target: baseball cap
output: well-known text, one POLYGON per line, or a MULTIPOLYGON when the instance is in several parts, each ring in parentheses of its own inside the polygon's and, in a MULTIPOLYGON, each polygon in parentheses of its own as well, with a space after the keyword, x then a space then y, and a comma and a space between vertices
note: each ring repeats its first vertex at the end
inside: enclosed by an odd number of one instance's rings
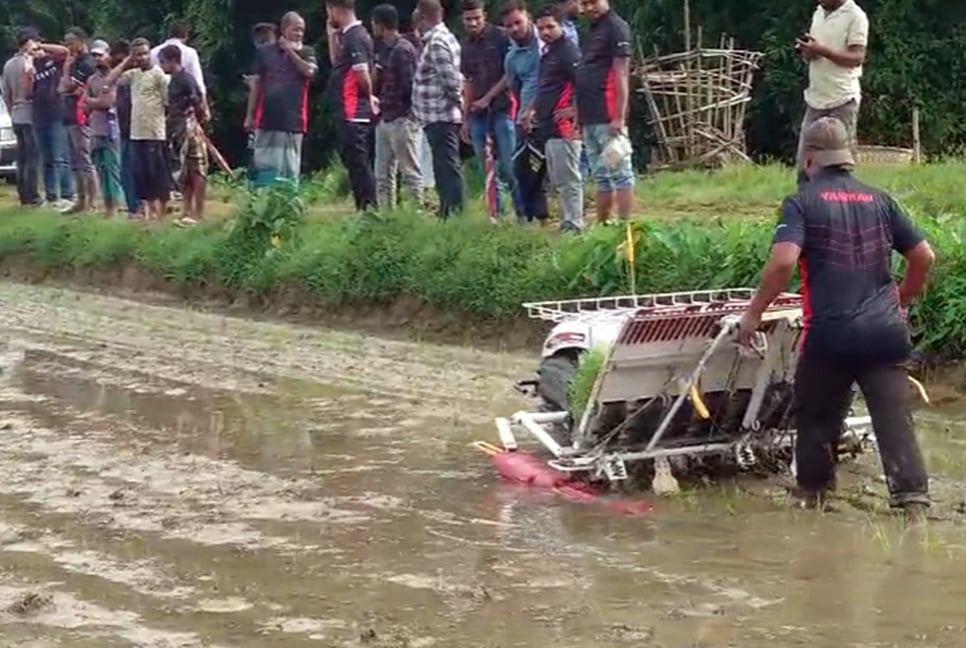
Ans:
POLYGON ((110 50, 110 46, 106 41, 102 40, 95 40, 92 44, 90 50, 91 54, 107 54, 110 50))
POLYGON ((850 139, 847 129, 842 121, 834 117, 823 117, 810 124, 806 129, 803 137, 805 150, 811 153, 815 166, 821 168, 833 166, 854 166, 855 162, 850 145, 850 139))

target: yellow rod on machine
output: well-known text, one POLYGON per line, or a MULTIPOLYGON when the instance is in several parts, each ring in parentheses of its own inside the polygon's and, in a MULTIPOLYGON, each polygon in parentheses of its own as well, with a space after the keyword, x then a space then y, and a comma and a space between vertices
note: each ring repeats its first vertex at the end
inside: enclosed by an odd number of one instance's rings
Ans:
POLYGON ((475 441, 472 445, 483 452, 489 456, 494 456, 502 453, 506 450, 497 447, 485 441, 475 441))
POLYGON ((710 418, 710 411, 704 403, 696 384, 692 384, 689 395, 696 412, 701 418, 706 420, 710 418))

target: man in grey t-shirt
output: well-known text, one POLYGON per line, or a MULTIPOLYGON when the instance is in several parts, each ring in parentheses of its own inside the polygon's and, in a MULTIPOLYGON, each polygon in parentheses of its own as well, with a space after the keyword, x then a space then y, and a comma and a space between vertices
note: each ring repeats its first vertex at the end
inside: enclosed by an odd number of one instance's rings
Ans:
POLYGON ((11 117, 17 142, 17 184, 19 201, 22 206, 34 206, 40 204, 38 186, 40 161, 39 150, 32 123, 32 90, 34 70, 33 59, 39 53, 40 43, 39 35, 32 29, 24 29, 17 35, 18 53, 4 64, 2 75, 2 96, 11 117))

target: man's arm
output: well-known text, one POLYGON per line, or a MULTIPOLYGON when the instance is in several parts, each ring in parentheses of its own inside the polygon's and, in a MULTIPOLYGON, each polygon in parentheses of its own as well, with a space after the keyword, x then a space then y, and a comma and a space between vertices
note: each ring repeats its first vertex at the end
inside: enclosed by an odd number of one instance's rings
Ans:
POLYGON ((343 40, 345 51, 351 64, 355 77, 359 94, 368 101, 372 97, 374 85, 370 68, 371 62, 371 57, 369 45, 361 35, 359 29, 353 28, 343 40))
POLYGON ((935 254, 923 235, 915 226, 905 212, 894 200, 890 199, 889 205, 891 230, 893 242, 893 249, 900 253, 906 260, 906 271, 899 288, 899 299, 902 306, 907 307, 925 291, 928 275, 935 260, 935 254))
POLYGON ((616 115, 611 124, 621 128, 625 127, 628 113, 630 60, 632 53, 632 41, 629 28, 626 24, 619 21, 617 27, 613 30, 611 42, 612 68, 615 80, 616 100, 616 115))
POLYGON ((0 87, 0 94, 7 109, 8 114, 12 114, 13 108, 13 89, 9 74, 5 65, 2 75, 2 87, 0 87))
POLYGON ((89 95, 84 104, 91 110, 108 110, 116 105, 116 84, 106 84, 103 93, 98 96, 89 95))
POLYGON ((822 57, 842 67, 852 68, 862 66, 865 62, 869 28, 868 19, 863 13, 854 19, 850 25, 847 33, 845 50, 837 50, 821 44, 813 39, 804 43, 801 48, 806 57, 822 57))
POLYGON ((76 59, 70 56, 66 60, 58 86, 58 92, 65 95, 70 93, 72 88, 71 85, 72 81, 71 80, 76 59))
POLYGON ((394 53, 391 65, 394 72, 394 76, 399 87, 404 89, 411 89, 414 83, 415 77, 415 73, 418 62, 415 50, 409 50, 404 52, 400 51, 396 57, 394 53))
POLYGON ((246 109, 246 115, 245 122, 246 128, 251 129, 254 119, 255 108, 262 89, 262 78, 256 74, 252 79, 252 83, 249 91, 246 109))
POLYGON ((69 54, 69 50, 64 46, 52 43, 44 43, 40 45, 46 54, 59 61, 65 60, 69 54))
POLYGON ((126 74, 130 65, 131 57, 128 56, 118 65, 110 71, 107 77, 107 83, 113 86, 127 79, 126 74))
POLYGON ((288 57, 293 63, 296 68, 304 77, 311 78, 316 74, 318 67, 316 61, 315 50, 310 46, 304 44, 302 48, 299 52, 290 46, 285 50, 288 57))
POLYGON ((202 99, 207 98, 207 89, 202 68, 200 62, 200 58, 196 49, 192 47, 186 47, 185 50, 188 54, 185 68, 197 83, 202 99))
POLYGON ((787 198, 782 204, 782 215, 775 229, 770 256, 763 269, 761 281, 749 306, 742 319, 739 341, 746 346, 750 345, 752 336, 760 324, 764 312, 771 304, 787 287, 791 279, 805 243, 804 213, 800 204, 795 198, 787 198))

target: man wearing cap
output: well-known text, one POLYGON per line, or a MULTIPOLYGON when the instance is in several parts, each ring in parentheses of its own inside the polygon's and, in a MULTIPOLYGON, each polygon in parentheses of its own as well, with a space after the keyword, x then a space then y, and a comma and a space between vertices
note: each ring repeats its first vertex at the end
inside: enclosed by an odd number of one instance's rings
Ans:
MULTIPOLYGON (((868 17, 854 0, 819 0, 808 33, 796 41, 795 48, 809 65, 809 84, 804 94, 806 109, 802 126, 802 133, 812 121, 832 115, 842 121, 849 133, 851 150, 855 154, 857 121, 861 99, 861 85, 862 67, 865 60, 869 29, 868 17)), ((804 159, 802 142, 800 138, 797 160, 798 184, 807 181, 803 163, 804 159)))
POLYGON ((921 521, 929 504, 928 479, 913 427, 909 403, 910 391, 905 366, 912 349, 905 309, 923 292, 934 257, 931 247, 892 197, 853 178, 854 161, 847 129, 840 120, 826 116, 808 126, 803 135, 804 169, 810 180, 796 194, 784 200, 771 251, 757 292, 741 321, 739 339, 747 347, 768 305, 787 287, 797 263, 802 285, 804 324, 795 380, 797 438, 795 450, 798 486, 810 506, 821 506, 835 485, 835 459, 838 440, 851 399, 853 383, 858 383, 869 409, 893 507, 904 509, 910 521, 921 521), (905 277, 897 286, 890 271, 893 250, 906 257, 905 277))
POLYGON ((104 40, 95 40, 89 50, 98 70, 88 80, 85 99, 82 106, 88 117, 87 122, 90 126, 91 142, 91 156, 99 183, 105 214, 112 217, 124 198, 121 182, 119 130, 116 108, 116 87, 107 81, 111 67, 110 46, 104 40))

